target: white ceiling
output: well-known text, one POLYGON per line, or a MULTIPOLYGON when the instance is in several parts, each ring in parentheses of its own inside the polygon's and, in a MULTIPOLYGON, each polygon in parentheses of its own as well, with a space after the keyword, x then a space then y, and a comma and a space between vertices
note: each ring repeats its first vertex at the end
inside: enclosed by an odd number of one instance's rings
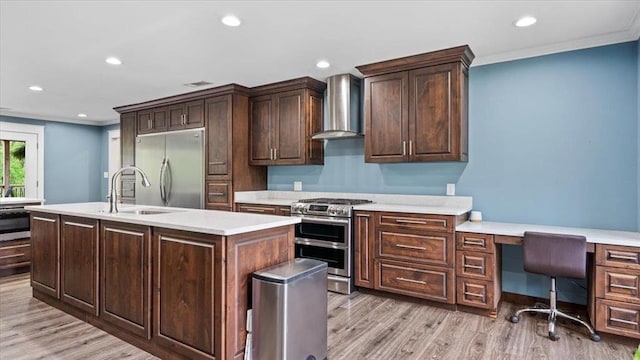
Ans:
POLYGON ((104 124, 117 122, 118 114, 111 108, 195 90, 182 85, 202 80, 212 82, 214 86, 236 83, 249 87, 309 75, 322 80, 331 75, 348 72, 359 74, 354 66, 466 44, 470 45, 477 57, 472 66, 638 39, 640 35, 640 0, 596 1, 223 1, 18 1, 0 0, 0 108, 0 114, 52 120, 104 124), (513 22, 522 15, 535 15, 539 20, 533 27, 521 29, 513 27, 513 22), (238 28, 225 27, 219 20, 229 13, 239 16, 244 23, 238 28), (115 67, 103 62, 108 55, 122 58, 123 65, 115 67), (323 70, 316 68, 315 63, 326 58, 332 66, 323 70), (38 94, 27 89, 35 83, 46 90, 38 94), (77 113, 88 113, 88 119, 78 119, 77 113))

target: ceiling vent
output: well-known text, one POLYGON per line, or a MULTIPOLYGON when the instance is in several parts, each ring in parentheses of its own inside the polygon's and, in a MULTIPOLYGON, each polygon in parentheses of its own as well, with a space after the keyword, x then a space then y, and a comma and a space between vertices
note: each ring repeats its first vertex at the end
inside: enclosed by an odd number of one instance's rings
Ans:
POLYGON ((200 87, 208 85, 212 85, 212 83, 211 82, 203 81, 198 81, 196 82, 188 83, 184 84, 184 86, 193 88, 200 87))

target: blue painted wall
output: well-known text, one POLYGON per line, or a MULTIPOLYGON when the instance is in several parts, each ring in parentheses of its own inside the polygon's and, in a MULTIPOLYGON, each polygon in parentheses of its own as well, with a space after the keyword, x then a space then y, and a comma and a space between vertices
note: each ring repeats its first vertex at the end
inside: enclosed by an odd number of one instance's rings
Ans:
MULTIPOLYGON (((638 147, 638 42, 619 44, 470 68, 469 125, 470 159, 468 163, 364 164, 363 140, 344 140, 328 141, 325 146, 326 154, 324 166, 269 167, 268 188, 275 190, 291 190, 293 180, 303 180, 303 190, 427 194, 444 194, 446 182, 457 183, 457 194, 473 196, 475 209, 483 211, 485 220, 617 229, 634 231, 640 226, 638 185, 640 151, 638 147)), ((503 263, 504 291, 540 296, 546 296, 548 279, 523 273, 521 248, 505 246, 503 263)), ((585 291, 578 285, 564 282, 560 299, 581 303, 585 301, 585 291)))
POLYGON ((13 117, 0 116, 0 121, 34 125, 44 126, 44 196, 48 204, 95 201, 100 200, 102 150, 101 145, 101 127, 13 117))

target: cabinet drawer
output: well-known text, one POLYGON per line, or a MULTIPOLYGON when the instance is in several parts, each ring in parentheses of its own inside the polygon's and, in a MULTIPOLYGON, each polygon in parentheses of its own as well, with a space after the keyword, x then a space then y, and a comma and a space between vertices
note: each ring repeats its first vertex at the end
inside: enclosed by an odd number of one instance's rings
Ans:
POLYGON ((207 207, 216 206, 222 206, 231 207, 231 184, 227 182, 207 182, 207 207))
POLYGON ((596 286, 595 284, 596 297, 601 298, 626 302, 630 302, 640 304, 640 270, 631 270, 619 268, 612 268, 597 266, 596 269, 596 286))
POLYGON ((441 266, 448 266, 453 267, 453 238, 452 234, 437 233, 411 232, 397 232, 390 230, 378 230, 377 235, 377 256, 382 257, 399 260, 421 262, 441 266))
POLYGON ((436 267, 402 263, 390 261, 375 260, 375 289, 385 291, 453 304, 455 302, 454 289, 454 270, 436 267))
POLYGON ((243 204, 236 204, 236 212, 242 212, 262 214, 277 215, 277 208, 274 206, 265 205, 243 204))
POLYGON ((596 299, 596 330, 608 333, 616 334, 636 338, 640 338, 640 305, 600 299, 596 299))
POLYGON ((610 245, 596 244, 596 263, 597 265, 640 270, 640 247, 633 247, 610 245))
POLYGON ((4 244, 0 248, 0 269, 3 269, 28 265, 30 261, 31 257, 31 246, 29 241, 19 240, 21 241, 12 242, 4 244))
POLYGON ((457 304, 474 307, 488 309, 492 309, 496 307, 494 295, 494 284, 492 281, 488 281, 473 279, 462 278, 456 277, 456 292, 457 304))
POLYGON ((494 274, 495 262, 495 254, 479 253, 468 251, 457 251, 456 253, 456 276, 461 276, 478 279, 487 280, 492 280, 494 274))
POLYGON ((402 213, 380 213, 378 219, 378 225, 383 226, 391 226, 405 229, 426 230, 448 232, 453 232, 455 220, 453 216, 435 215, 430 215, 402 213))
POLYGON ((471 233, 458 232, 456 235, 456 248, 459 250, 470 250, 478 252, 495 253, 495 247, 494 236, 490 234, 481 234, 471 233))

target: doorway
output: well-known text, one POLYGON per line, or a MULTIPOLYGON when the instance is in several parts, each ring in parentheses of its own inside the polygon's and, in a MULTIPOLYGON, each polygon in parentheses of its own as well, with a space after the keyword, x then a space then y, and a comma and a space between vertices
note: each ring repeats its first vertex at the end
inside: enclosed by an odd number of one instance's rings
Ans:
POLYGON ((44 127, 7 122, 3 122, 0 131, 0 137, 2 149, 2 182, 2 196, 22 197, 44 199, 44 127))

